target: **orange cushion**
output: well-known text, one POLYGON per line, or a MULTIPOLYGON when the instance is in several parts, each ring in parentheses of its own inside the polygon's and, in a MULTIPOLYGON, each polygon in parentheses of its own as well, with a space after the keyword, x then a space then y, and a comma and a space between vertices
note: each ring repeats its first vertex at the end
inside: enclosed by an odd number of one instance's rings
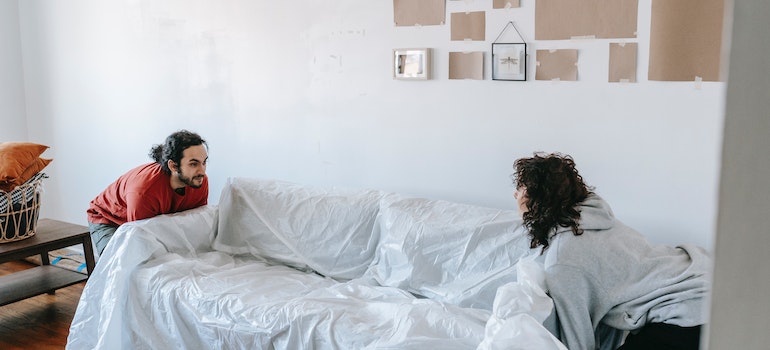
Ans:
MULTIPOLYGON (((23 175, 28 168, 42 164, 38 157, 49 147, 44 145, 27 142, 2 142, 0 145, 0 187, 15 187, 27 180, 20 181, 23 175)), ((33 172, 30 177, 35 174, 33 172)))
POLYGON ((24 171, 20 176, 17 181, 17 185, 21 185, 30 179, 36 174, 44 169, 53 159, 37 158, 35 162, 26 169, 24 171))

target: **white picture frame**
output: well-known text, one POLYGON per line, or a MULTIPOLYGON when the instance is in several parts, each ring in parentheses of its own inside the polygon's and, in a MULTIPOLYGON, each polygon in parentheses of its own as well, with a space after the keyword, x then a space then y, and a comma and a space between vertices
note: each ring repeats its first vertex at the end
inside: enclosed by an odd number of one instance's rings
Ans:
POLYGON ((400 80, 428 80, 431 76, 431 48, 408 48, 406 49, 393 49, 393 78, 400 80))

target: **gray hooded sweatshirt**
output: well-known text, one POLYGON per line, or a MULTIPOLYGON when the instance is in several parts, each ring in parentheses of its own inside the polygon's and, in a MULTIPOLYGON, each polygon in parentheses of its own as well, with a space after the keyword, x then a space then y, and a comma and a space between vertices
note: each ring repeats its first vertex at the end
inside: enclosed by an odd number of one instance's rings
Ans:
POLYGON ((610 328, 623 331, 637 330, 648 323, 666 323, 686 327, 704 324, 707 316, 704 308, 710 284, 711 259, 704 249, 693 246, 674 247, 650 244, 642 235, 615 219, 610 206, 597 195, 590 195, 579 207, 581 214, 579 225, 585 232, 576 237, 569 228, 559 227, 545 253, 546 285, 554 301, 559 323, 560 338, 570 350, 593 349, 616 349, 622 337, 602 338, 601 334, 612 334, 605 332, 597 332, 597 328, 610 328))

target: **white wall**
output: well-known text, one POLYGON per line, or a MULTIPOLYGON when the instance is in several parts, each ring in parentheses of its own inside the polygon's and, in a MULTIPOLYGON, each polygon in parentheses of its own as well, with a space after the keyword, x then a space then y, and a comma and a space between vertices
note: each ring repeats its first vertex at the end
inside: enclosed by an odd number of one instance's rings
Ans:
POLYGON ((2 53, 0 57, 0 142, 9 141, 28 141, 25 111, 25 102, 23 84, 23 71, 20 38, 18 8, 18 0, 0 0, 0 46, 2 53))
POLYGON ((711 327, 709 334, 709 349, 767 349, 770 342, 767 324, 770 307, 766 297, 770 294, 770 265, 767 260, 770 241, 767 222, 770 215, 770 187, 767 183, 770 173, 770 118, 768 119, 770 82, 770 38, 767 34, 767 19, 770 15, 770 4, 765 0, 734 0, 734 21, 728 85, 726 96, 726 114, 722 160, 721 183, 719 194, 720 201, 717 230, 711 327))
POLYGON ((201 133, 210 143, 211 202, 216 203, 226 176, 278 178, 302 183, 374 188, 496 207, 514 208, 509 176, 513 160, 539 150, 572 154, 587 181, 612 203, 618 217, 656 241, 666 243, 693 242, 711 248, 714 230, 724 94, 724 83, 647 82, 650 0, 640 0, 638 84, 607 84, 608 40, 534 42, 534 1, 524 0, 522 9, 492 10, 491 0, 447 1, 448 12, 487 9, 487 42, 450 42, 450 26, 393 27, 392 0, 282 1, 169 1, 131 0, 115 1, 79 0, 55 1, 26 0, 19 2, 29 124, 31 136, 43 139, 53 146, 43 215, 83 223, 88 202, 121 173, 145 160, 150 147, 173 131, 184 127, 201 133), (490 44, 508 21, 513 20, 530 42, 530 76, 534 76, 534 50, 567 47, 580 49, 579 81, 555 83, 545 81, 513 82, 491 81, 488 68, 485 81, 448 81, 447 58, 449 51, 485 50, 488 65, 490 44), (411 47, 433 47, 435 79, 418 83, 391 79, 391 49, 411 47))

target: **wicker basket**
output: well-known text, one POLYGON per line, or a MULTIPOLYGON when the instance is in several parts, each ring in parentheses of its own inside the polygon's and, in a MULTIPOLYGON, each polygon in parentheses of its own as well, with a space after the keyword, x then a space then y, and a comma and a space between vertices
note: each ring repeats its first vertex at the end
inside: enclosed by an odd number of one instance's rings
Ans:
POLYGON ((11 192, 0 191, 0 243, 6 243, 18 241, 34 236, 39 214, 40 200, 39 202, 43 175, 36 178, 17 187, 11 192))

